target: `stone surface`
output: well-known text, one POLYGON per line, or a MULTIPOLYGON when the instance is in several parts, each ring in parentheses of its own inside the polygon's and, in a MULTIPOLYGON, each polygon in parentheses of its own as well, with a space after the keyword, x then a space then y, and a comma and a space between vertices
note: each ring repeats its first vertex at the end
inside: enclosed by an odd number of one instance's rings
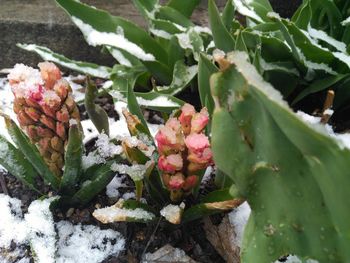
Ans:
MULTIPOLYGON (((77 60, 81 60, 93 62, 103 65, 113 65, 114 61, 112 57, 101 53, 99 48, 92 48, 87 45, 81 33, 72 23, 69 18, 61 8, 57 6, 54 0, 0 0, 0 30, 1 34, 0 45, 0 68, 12 67, 16 63, 20 62, 34 66, 40 61, 40 58, 36 55, 16 47, 16 43, 34 43, 40 45, 46 46, 56 52, 77 60)), ((146 23, 133 5, 131 0, 81 0, 98 8, 106 10, 115 15, 119 15, 132 21, 144 27, 146 23)), ((207 25, 207 0, 203 0, 201 4, 194 13, 193 18, 196 24, 207 25)), ((290 13, 301 0, 271 0, 271 2, 290 13)), ((226 2, 226 0, 216 0, 217 4, 222 7, 226 2)))
POLYGON ((148 253, 145 255, 145 259, 141 262, 144 263, 164 263, 168 262, 171 263, 175 262, 192 263, 196 263, 196 261, 195 261, 186 255, 184 251, 180 249, 172 247, 171 245, 165 245, 165 246, 161 248, 155 252, 151 254, 152 253, 148 253))

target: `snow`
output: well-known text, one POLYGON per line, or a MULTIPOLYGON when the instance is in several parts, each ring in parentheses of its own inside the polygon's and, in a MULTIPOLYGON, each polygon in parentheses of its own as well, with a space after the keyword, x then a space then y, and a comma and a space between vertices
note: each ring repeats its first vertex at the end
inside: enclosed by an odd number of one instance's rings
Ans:
POLYGON ((27 237, 30 244, 31 248, 34 252, 36 259, 36 263, 46 263, 55 262, 56 245, 56 235, 53 217, 50 211, 49 207, 51 203, 56 198, 52 198, 48 199, 44 199, 43 201, 37 200, 31 203, 28 209, 28 213, 24 215, 25 223, 28 233, 27 237))
POLYGON ((170 204, 164 207, 160 210, 160 214, 168 221, 172 223, 180 223, 181 219, 181 215, 185 207, 185 204, 182 202, 180 205, 176 205, 170 204))
POLYGON ((115 48, 110 48, 108 49, 111 54, 120 64, 128 67, 132 67, 132 65, 130 61, 123 55, 121 51, 115 48))
MULTIPOLYGON (((118 190, 120 188, 126 186, 123 182, 125 178, 125 176, 121 175, 116 175, 112 180, 107 186, 106 189, 106 195, 110 198, 115 199, 120 197, 120 194, 118 190)), ((124 197, 123 199, 125 199, 124 197)))
MULTIPOLYGON (((309 263, 318 263, 318 261, 312 259, 308 259, 305 261, 303 261, 298 257, 294 255, 289 255, 291 256, 288 256, 287 260, 283 262, 286 263, 304 263, 302 262, 309 263)), ((279 263, 281 261, 275 261, 275 263, 279 263)))
POLYGON ((172 35, 167 32, 163 30, 160 30, 152 28, 151 27, 150 31, 152 34, 158 37, 160 37, 166 39, 171 39, 172 35))
POLYGON ((121 146, 114 143, 109 136, 103 133, 98 135, 95 145, 97 147, 95 151, 90 152, 87 156, 83 156, 82 161, 82 165, 85 170, 95 164, 98 164, 105 163, 108 158, 118 155, 122 154, 123 150, 121 146))
MULTIPOLYGON (((36 260, 35 262, 51 263, 98 263, 112 255, 117 256, 124 248, 125 241, 119 232, 110 229, 102 230, 95 226, 89 225, 74 225, 66 221, 54 222, 49 207, 54 198, 33 201, 28 209, 28 213, 23 216, 21 208, 21 201, 0 193, 0 208, 1 212, 0 223, 0 249, 10 248, 12 242, 16 243, 16 253, 20 253, 21 246, 30 245, 36 260)), ((20 262, 29 262, 29 258, 23 258, 20 262)))
POLYGON ((343 53, 346 53, 346 44, 343 42, 341 42, 329 36, 325 31, 319 30, 312 28, 310 24, 309 24, 307 29, 310 36, 315 39, 323 41, 331 45, 337 49, 339 51, 343 53))
POLYGON ((245 202, 236 208, 231 212, 229 214, 229 219, 230 223, 234 228, 236 235, 234 243, 241 247, 243 238, 244 229, 250 215, 251 211, 249 204, 245 202))
POLYGON ((207 167, 204 174, 202 178, 201 185, 200 187, 203 188, 206 186, 211 179, 212 178, 212 174, 214 170, 214 168, 212 166, 208 166, 210 167, 207 167))
POLYGON ((283 100, 283 97, 281 93, 275 89, 273 87, 270 83, 266 82, 260 74, 259 74, 254 66, 248 62, 248 55, 244 52, 236 51, 227 54, 227 59, 236 66, 236 68, 244 77, 248 83, 258 89, 262 92, 269 98, 277 103, 281 106, 285 108, 289 109, 287 102, 283 100))
POLYGON ((350 22, 350 15, 349 17, 342 21, 341 23, 343 26, 347 26, 350 22))
POLYGON ((95 218, 103 223, 110 223, 122 221, 126 221, 130 218, 136 220, 142 220, 146 221, 153 220, 155 217, 153 213, 147 211, 140 208, 132 209, 127 209, 118 207, 125 201, 121 199, 114 205, 109 207, 98 209, 97 209, 92 213, 95 218))
POLYGON ((139 181, 143 179, 146 173, 148 168, 152 165, 153 165, 153 161, 148 161, 145 165, 139 164, 134 164, 130 166, 128 165, 116 163, 113 163, 111 166, 111 170, 120 174, 125 174, 129 175, 132 179, 134 181, 139 181))
POLYGON ((45 60, 53 62, 61 65, 68 68, 75 70, 79 72, 83 72, 90 75, 101 78, 108 79, 110 75, 109 68, 104 66, 92 67, 82 63, 82 64, 78 65, 74 63, 63 60, 55 56, 54 56, 52 51, 46 48, 41 47, 33 44, 30 44, 26 45, 22 44, 21 47, 22 48, 29 51, 34 51, 38 54, 45 60))
POLYGON ((109 229, 105 230, 101 230, 97 227, 92 225, 74 225, 66 221, 61 221, 56 224, 59 236, 58 245, 59 249, 58 251, 59 257, 56 263, 93 263, 102 262, 106 257, 106 255, 117 255, 124 249, 125 241, 121 234, 115 231, 109 229))
POLYGON ((249 5, 249 1, 241 0, 231 0, 233 1, 233 5, 235 6, 237 11, 244 16, 246 16, 255 20, 259 22, 263 22, 263 20, 252 8, 247 5, 249 5))
POLYGON ((146 61, 155 61, 155 57, 151 54, 147 53, 140 47, 126 38, 124 36, 124 32, 117 29, 117 33, 105 32, 100 32, 95 29, 90 25, 85 23, 77 17, 71 16, 72 20, 80 29, 84 35, 88 43, 93 46, 106 45, 118 48, 126 51, 141 60, 146 61))
MULTIPOLYGON (((337 142, 340 149, 344 149, 345 148, 350 149, 350 133, 339 134, 334 132, 332 127, 328 124, 322 124, 320 123, 321 119, 320 117, 315 117, 305 113, 299 110, 296 114, 300 119, 310 127, 318 132, 323 134, 332 138, 337 142)), ((332 113, 332 109, 327 112, 332 113)))
POLYGON ((175 102, 170 100, 167 96, 161 95, 159 95, 153 99, 149 99, 138 97, 137 98, 138 103, 143 106, 155 107, 159 106, 168 107, 180 107, 181 105, 175 102))
POLYGON ((70 127, 71 126, 78 125, 78 124, 77 120, 73 119, 70 119, 69 122, 70 127))

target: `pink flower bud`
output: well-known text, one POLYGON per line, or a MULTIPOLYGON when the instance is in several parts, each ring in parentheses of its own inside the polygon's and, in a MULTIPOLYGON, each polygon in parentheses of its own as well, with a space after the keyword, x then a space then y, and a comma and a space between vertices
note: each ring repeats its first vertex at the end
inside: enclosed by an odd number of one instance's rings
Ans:
POLYGON ((195 134, 191 134, 185 138, 185 143, 190 152, 201 152, 206 148, 210 147, 210 143, 209 142, 208 137, 203 134, 199 134, 193 133, 195 134))
POLYGON ((206 164, 206 166, 212 165, 213 160, 212 159, 212 152, 210 148, 205 148, 203 151, 199 152, 190 152, 187 159, 191 162, 193 163, 202 164, 206 164))
POLYGON ((183 136, 181 133, 181 127, 179 126, 179 122, 175 119, 171 118, 166 124, 166 125, 159 130, 155 137, 160 154, 168 154, 172 152, 177 152, 183 149, 184 145, 183 136))
POLYGON ((39 63, 38 65, 40 69, 42 79, 45 81, 45 87, 48 89, 52 89, 57 80, 61 79, 61 73, 58 67, 54 64, 50 62, 41 62, 43 63, 39 63))
POLYGON ((206 108, 204 108, 198 113, 194 114, 194 115, 191 121, 191 133, 200 133, 205 127, 208 124, 209 120, 209 116, 208 112, 206 108))
POLYGON ((184 182, 183 189, 186 191, 188 191, 192 189, 197 185, 198 181, 198 176, 194 175, 190 175, 192 176, 188 176, 185 180, 185 184, 184 182))
POLYGON ((168 156, 161 155, 158 161, 158 165, 159 169, 165 172, 169 173, 173 173, 182 169, 183 167, 183 160, 180 154, 172 154, 168 156))
POLYGON ((185 182, 184 177, 185 176, 181 173, 176 173, 175 175, 171 176, 170 175, 169 184, 169 188, 172 190, 180 190, 183 186, 185 182))
POLYGON ((191 129, 191 121, 193 116, 196 112, 194 107, 191 105, 187 103, 183 105, 181 109, 181 115, 179 116, 179 120, 182 126, 182 127, 184 134, 189 134, 191 129))

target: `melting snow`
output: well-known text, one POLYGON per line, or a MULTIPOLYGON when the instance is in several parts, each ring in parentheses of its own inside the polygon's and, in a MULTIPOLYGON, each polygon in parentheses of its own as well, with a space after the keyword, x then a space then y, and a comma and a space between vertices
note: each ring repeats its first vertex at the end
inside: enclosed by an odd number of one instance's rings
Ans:
MULTIPOLYGON (((28 209, 28 213, 23 216, 21 208, 21 201, 0 193, 0 209, 1 213, 0 222, 0 248, 10 248, 11 242, 15 242, 18 247, 22 245, 30 245, 36 257, 36 262, 51 263, 99 263, 109 256, 113 255, 117 256, 124 248, 125 241, 119 232, 111 230, 100 230, 97 226, 88 225, 84 226, 78 225, 75 226, 68 222, 64 221, 54 223, 52 214, 48 208, 53 199, 37 200, 32 203, 28 209), (54 227, 57 227, 57 234, 54 227)), ((28 262, 29 258, 23 258, 21 262, 28 262)))
POLYGON ((100 32, 95 29, 90 25, 85 23, 78 18, 73 16, 72 20, 80 29, 84 35, 88 43, 93 46, 102 45, 107 45, 118 48, 124 50, 143 61, 154 61, 155 57, 151 54, 147 53, 140 47, 134 43, 125 38, 122 30, 117 30, 116 33, 106 32, 100 32))
POLYGON ((90 75, 106 79, 110 76, 109 68, 103 66, 93 67, 86 64, 82 63, 78 65, 74 63, 67 60, 63 60, 58 57, 54 55, 52 51, 46 48, 38 46, 33 44, 28 44, 30 45, 21 45, 21 49, 22 48, 29 51, 34 51, 38 54, 45 60, 54 62, 68 68, 75 70, 79 72, 83 72, 90 75))
MULTIPOLYGON (((328 125, 330 124, 325 124, 325 125, 320 123, 321 119, 320 117, 315 117, 305 113, 301 111, 299 111, 295 114, 302 120, 312 128, 318 132, 331 137, 332 138, 336 141, 341 149, 347 148, 350 149, 350 133, 340 134, 335 133, 333 130, 332 126, 328 125)), ((330 109, 329 113, 333 112, 330 109)))
POLYGON ((235 243, 240 247, 242 243, 244 230, 246 224, 250 215, 251 211, 249 204, 245 202, 231 212, 229 214, 229 220, 232 226, 234 227, 236 235, 235 243))
POLYGON ((249 5, 250 2, 246 0, 232 0, 234 5, 239 13, 243 15, 251 18, 259 22, 263 22, 262 18, 252 9, 249 5))

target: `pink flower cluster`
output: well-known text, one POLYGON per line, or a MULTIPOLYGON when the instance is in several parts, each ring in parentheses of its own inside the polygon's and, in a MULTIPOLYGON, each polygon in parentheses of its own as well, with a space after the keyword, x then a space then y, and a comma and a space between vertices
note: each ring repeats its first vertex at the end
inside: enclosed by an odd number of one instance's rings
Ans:
POLYGON ((160 156, 158 162, 158 167, 162 174, 163 182, 168 189, 177 193, 175 196, 182 196, 182 193, 189 193, 198 183, 198 172, 213 164, 212 153, 208 137, 203 132, 209 120, 207 109, 203 108, 200 112, 196 112, 195 108, 189 104, 185 104, 181 109, 181 113, 178 118, 172 117, 166 123, 158 132, 155 137, 157 142, 158 150, 160 156))
POLYGON ((66 98, 70 88, 68 82, 61 78, 61 73, 59 69, 55 64, 48 62, 39 63, 40 71, 22 64, 16 64, 8 76, 9 81, 16 99, 26 105, 36 108, 40 107, 46 114, 50 115, 61 106, 62 100, 66 98))

